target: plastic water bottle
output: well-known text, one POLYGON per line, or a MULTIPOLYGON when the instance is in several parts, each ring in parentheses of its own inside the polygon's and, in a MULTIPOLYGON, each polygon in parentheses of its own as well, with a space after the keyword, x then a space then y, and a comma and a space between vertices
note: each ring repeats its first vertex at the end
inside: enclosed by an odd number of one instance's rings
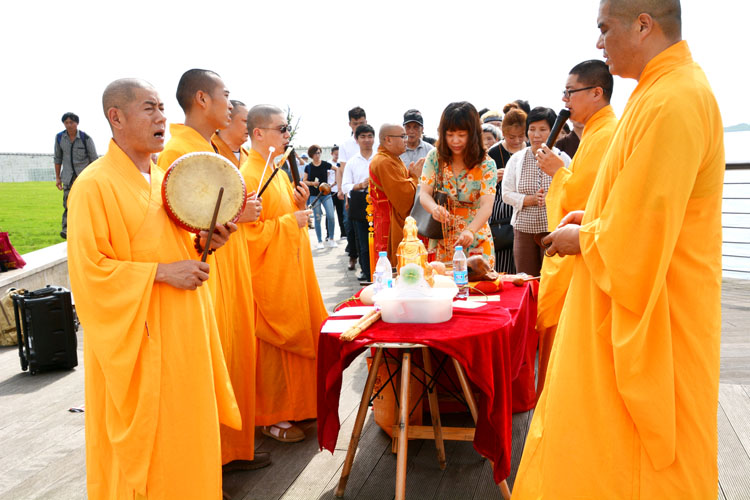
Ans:
POLYGON ((463 246, 456 246, 455 252, 453 258, 453 275, 454 281, 458 288, 458 293, 455 298, 461 299, 465 299, 469 296, 468 283, 467 262, 467 258, 463 251, 463 246))
POLYGON ((374 274, 374 293, 377 293, 383 289, 392 287, 392 269, 391 264, 387 256, 387 252, 380 251, 374 274))

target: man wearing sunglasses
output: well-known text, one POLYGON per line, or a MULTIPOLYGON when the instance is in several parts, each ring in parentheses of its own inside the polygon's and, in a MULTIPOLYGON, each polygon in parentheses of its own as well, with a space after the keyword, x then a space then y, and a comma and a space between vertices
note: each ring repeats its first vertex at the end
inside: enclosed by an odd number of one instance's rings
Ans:
POLYGON ((273 157, 283 153, 289 144, 291 129, 282 110, 272 105, 261 104, 251 108, 248 114, 248 129, 252 147, 241 171, 249 190, 257 190, 270 179, 263 193, 263 211, 258 221, 246 225, 256 311, 255 323, 258 351, 255 424, 262 426, 263 434, 281 442, 290 443, 305 439, 304 429, 293 422, 317 418, 316 383, 316 359, 319 329, 327 316, 314 268, 307 224, 312 211, 306 208, 309 192, 307 185, 301 182, 294 187, 284 174, 273 175, 273 157), (269 168, 264 167, 271 156, 269 168))
MULTIPOLYGON (((222 250, 209 257, 212 266, 209 278, 209 287, 214 306, 225 359, 242 418, 242 429, 238 431, 225 426, 221 427, 222 461, 225 471, 256 469, 270 464, 270 453, 254 451, 255 375, 255 348, 253 294, 248 251, 245 236, 245 223, 256 220, 262 208, 259 200, 248 200, 245 211, 239 219, 238 232, 222 250)), ((171 123, 170 138, 158 159, 158 165, 165 171, 178 158, 188 153, 199 152, 216 152, 210 140, 216 130, 224 129, 231 124, 233 104, 229 101, 229 91, 220 76, 211 70, 191 69, 183 74, 178 84, 176 97, 185 114, 185 124, 171 123)))

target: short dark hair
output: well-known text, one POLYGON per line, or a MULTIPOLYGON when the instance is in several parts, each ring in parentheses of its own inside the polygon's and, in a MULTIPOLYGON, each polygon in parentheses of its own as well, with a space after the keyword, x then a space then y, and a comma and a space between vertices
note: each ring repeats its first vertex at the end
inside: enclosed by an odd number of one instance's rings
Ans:
POLYGON ((362 124, 357 127, 354 134, 355 139, 358 139, 360 135, 367 133, 372 133, 374 137, 375 136, 375 132, 373 127, 371 125, 367 124, 362 124))
POLYGON ((526 100, 518 99, 514 101, 527 115, 529 114, 531 110, 529 102, 526 100))
POLYGON ((77 124, 81 121, 80 120, 78 115, 72 112, 67 112, 62 115, 62 117, 61 121, 64 123, 67 119, 71 119, 72 120, 77 124))
POLYGON ((353 108, 348 111, 349 121, 354 120, 362 118, 366 118, 366 113, 364 109, 358 106, 353 108))
POLYGON ((202 91, 211 94, 216 87, 216 83, 215 78, 221 78, 216 72, 203 69, 190 69, 183 74, 177 86, 176 97, 179 105, 186 113, 191 108, 193 98, 198 91, 202 91))
POLYGON ((308 148, 307 153, 311 159, 313 157, 312 156, 318 152, 322 152, 322 150, 320 146, 316 144, 313 144, 308 148))
POLYGON ((539 106, 541 107, 536 107, 531 110, 527 117, 526 124, 526 132, 528 137, 528 132, 530 124, 541 121, 546 121, 549 125, 550 128, 552 128, 557 117, 555 111, 550 108, 539 106))
POLYGON ((452 152, 447 144, 446 137, 447 132, 460 130, 468 132, 468 141, 464 156, 464 163, 469 170, 484 160, 486 153, 482 139, 482 133, 479 115, 475 107, 469 102, 463 101, 450 103, 442 113, 438 129, 437 147, 439 160, 444 164, 450 163, 452 159, 452 152))
POLYGON ((570 70, 569 74, 577 77, 580 82, 586 86, 593 86, 602 88, 605 101, 609 104, 613 91, 613 78, 606 64, 600 60, 592 59, 580 63, 576 65, 570 70))
POLYGON ((332 148, 331 149, 331 153, 336 152, 334 151, 339 151, 339 146, 335 144, 334 144, 332 148))

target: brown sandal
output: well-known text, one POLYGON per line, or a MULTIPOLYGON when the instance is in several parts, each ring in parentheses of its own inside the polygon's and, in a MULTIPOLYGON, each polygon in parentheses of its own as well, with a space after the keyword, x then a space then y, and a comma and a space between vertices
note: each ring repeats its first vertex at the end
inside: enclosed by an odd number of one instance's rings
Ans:
POLYGON ((276 425, 264 426, 261 428, 261 432, 265 435, 281 442, 290 443, 298 442, 305 439, 305 435, 302 429, 292 423, 292 426, 288 428, 282 428, 276 425))

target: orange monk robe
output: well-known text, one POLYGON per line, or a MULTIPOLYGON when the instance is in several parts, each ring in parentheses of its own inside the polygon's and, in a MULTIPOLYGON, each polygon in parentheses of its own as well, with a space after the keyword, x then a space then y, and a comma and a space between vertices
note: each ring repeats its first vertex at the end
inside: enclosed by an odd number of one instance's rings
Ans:
MULTIPOLYGON (((297 421, 316 417, 316 358, 320 326, 327 317, 314 269, 307 227, 299 228, 294 214, 298 209, 293 200, 292 185, 284 174, 280 173, 274 176, 262 196, 263 210, 258 221, 246 224, 256 310, 255 330, 258 348, 256 395, 256 425, 270 425, 286 420, 297 421)), ((252 148, 241 170, 249 190, 257 190, 266 160, 252 148)), ((264 184, 271 174, 270 166, 264 178, 264 184)))
POLYGON ((179 498, 219 499, 222 495, 221 459, 219 422, 239 428, 241 421, 222 353, 208 289, 203 286, 191 292, 154 282, 157 264, 198 258, 179 228, 170 221, 161 203, 161 171, 152 165, 150 186, 126 154, 111 140, 108 152, 79 176, 70 196, 68 247, 70 280, 84 331, 87 483, 89 499, 132 499, 137 494, 152 499, 179 498))
MULTIPOLYGON (((572 211, 584 209, 602 159, 617 123, 613 108, 608 105, 594 113, 586 123, 578 150, 569 166, 560 168, 554 175, 546 197, 546 207, 549 231, 553 231, 565 215, 572 211)), ((553 343, 557 325, 573 271, 574 256, 562 257, 556 255, 544 259, 542 267, 538 301, 537 329, 539 333, 539 354, 537 393, 541 393, 544 383, 549 357, 553 343)))
POLYGON ((580 237, 582 254, 577 256, 572 280, 558 326, 545 387, 535 411, 514 489, 514 499, 674 499, 679 498, 712 499, 717 497, 717 417, 721 320, 721 210, 724 164, 723 131, 718 107, 702 69, 694 63, 684 40, 661 52, 646 65, 615 131, 586 206, 580 237))
MULTIPOLYGON (((256 361, 252 283, 243 224, 239 224, 238 231, 230 237, 229 241, 208 259, 211 268, 208 284, 213 302, 224 355, 242 417, 242 427, 240 431, 221 426, 222 464, 235 460, 250 460, 254 459, 255 413, 255 365, 256 361)), ((165 171, 175 159, 192 152, 214 152, 213 147, 193 128, 180 124, 170 124, 170 139, 159 156, 159 163, 165 171)))
POLYGON ((398 246, 403 238, 403 228, 406 218, 411 212, 417 185, 417 179, 412 177, 401 159, 380 146, 370 165, 370 195, 374 210, 374 217, 373 224, 374 230, 375 252, 387 251, 389 260, 392 265, 396 264, 398 246))
POLYGON ((219 154, 230 160, 238 168, 242 165, 247 158, 249 150, 243 146, 240 147, 239 156, 239 160, 228 144, 216 133, 214 133, 211 138, 211 143, 215 151, 219 154))

